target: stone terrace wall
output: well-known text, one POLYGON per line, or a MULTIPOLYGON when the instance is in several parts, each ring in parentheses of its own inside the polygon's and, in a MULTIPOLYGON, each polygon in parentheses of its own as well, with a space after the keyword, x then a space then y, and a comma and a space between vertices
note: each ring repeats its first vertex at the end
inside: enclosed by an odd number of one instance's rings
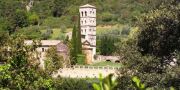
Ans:
POLYGON ((116 73, 118 69, 119 69, 121 68, 109 67, 91 66, 72 66, 71 68, 67 68, 59 69, 57 73, 52 75, 54 76, 53 77, 55 78, 59 76, 69 78, 98 78, 100 73, 101 74, 104 76, 104 77, 109 75, 110 74, 114 74, 116 78, 117 74, 116 73))
POLYGON ((97 55, 96 58, 95 62, 108 61, 115 62, 119 61, 117 62, 120 62, 120 56, 109 56, 97 55))

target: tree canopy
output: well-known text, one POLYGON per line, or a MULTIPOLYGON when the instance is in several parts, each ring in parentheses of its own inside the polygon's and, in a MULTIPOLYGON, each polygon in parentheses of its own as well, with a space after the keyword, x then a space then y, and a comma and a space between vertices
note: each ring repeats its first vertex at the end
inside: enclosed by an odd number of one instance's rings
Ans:
POLYGON ((176 50, 178 50, 180 49, 179 44, 180 46, 180 29, 179 31, 180 24, 180 20, 179 11, 180 11, 179 7, 172 7, 168 6, 170 7, 162 7, 162 9, 151 11, 148 15, 146 14, 142 19, 141 17, 140 26, 142 31, 140 33, 138 41, 138 46, 140 47, 140 51, 144 54, 148 54, 147 53, 154 55, 158 57, 168 56, 176 50))

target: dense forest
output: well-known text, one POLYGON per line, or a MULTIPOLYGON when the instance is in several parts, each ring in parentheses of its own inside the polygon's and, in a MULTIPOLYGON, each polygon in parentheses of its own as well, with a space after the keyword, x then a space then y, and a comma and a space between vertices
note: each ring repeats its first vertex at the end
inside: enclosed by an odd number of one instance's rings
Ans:
MULTIPOLYGON (((53 28, 62 26, 69 27, 73 27, 72 24, 72 20, 71 20, 73 16, 78 15, 79 6, 83 5, 88 3, 96 6, 97 8, 97 21, 99 25, 103 24, 104 25, 115 24, 119 23, 123 24, 132 23, 136 21, 137 21, 137 17, 138 17, 143 13, 145 13, 153 9, 158 7, 162 2, 169 2, 169 0, 160 0, 156 1, 152 0, 67 0, 16 0, 3 0, 1 1, 0 2, 0 21, 1 25, 0 27, 0 31, 7 31, 10 33, 12 33, 19 30, 24 27, 32 27, 31 29, 35 29, 32 26, 34 26, 38 25, 42 27, 49 27, 53 28), (27 5, 32 5, 28 10, 27 9, 27 5)), ((38 33, 33 33, 35 34, 39 33, 37 32, 38 33)))

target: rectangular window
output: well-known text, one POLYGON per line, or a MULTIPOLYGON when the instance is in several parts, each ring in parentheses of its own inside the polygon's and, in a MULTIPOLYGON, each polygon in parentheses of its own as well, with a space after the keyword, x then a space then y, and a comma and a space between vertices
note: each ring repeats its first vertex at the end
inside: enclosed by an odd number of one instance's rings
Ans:
POLYGON ((42 50, 43 53, 45 51, 43 47, 42 50))
POLYGON ((81 38, 85 39, 85 35, 81 35, 81 38))

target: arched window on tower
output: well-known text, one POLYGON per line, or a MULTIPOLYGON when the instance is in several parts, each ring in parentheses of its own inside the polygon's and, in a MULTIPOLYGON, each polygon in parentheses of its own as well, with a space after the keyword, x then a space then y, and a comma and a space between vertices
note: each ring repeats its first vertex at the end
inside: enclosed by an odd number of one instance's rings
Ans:
POLYGON ((81 33, 83 33, 83 29, 81 29, 81 33))
POLYGON ((83 16, 83 12, 81 12, 82 17, 83 16))
POLYGON ((87 16, 87 12, 85 10, 85 16, 87 16))

